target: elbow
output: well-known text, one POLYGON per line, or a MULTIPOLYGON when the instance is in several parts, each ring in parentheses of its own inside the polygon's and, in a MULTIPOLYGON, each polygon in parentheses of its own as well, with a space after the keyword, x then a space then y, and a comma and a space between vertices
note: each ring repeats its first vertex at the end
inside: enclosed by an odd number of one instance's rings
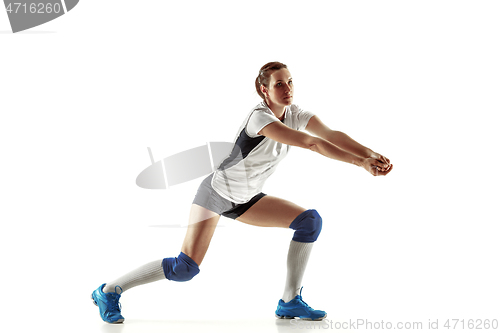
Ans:
POLYGON ((309 148, 309 150, 314 151, 312 152, 320 153, 319 148, 317 145, 311 145, 309 148))
POLYGON ((322 139, 317 137, 311 136, 304 142, 303 147, 304 148, 311 150, 315 152, 319 152, 319 148, 322 142, 322 139))

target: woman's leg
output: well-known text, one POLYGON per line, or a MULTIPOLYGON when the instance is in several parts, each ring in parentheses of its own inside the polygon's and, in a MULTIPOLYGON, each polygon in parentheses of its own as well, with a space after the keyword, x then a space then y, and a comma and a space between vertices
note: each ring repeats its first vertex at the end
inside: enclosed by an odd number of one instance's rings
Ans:
MULTIPOLYGON (((200 206, 193 204, 191 208, 190 217, 185 239, 181 249, 183 253, 200 265, 207 250, 211 239, 220 216, 213 212, 200 206)), ((157 281, 166 278, 163 265, 163 259, 159 259, 146 264, 132 271, 125 275, 106 284, 103 289, 104 293, 111 292, 115 292, 115 288, 120 287, 122 292, 136 286, 157 281)))
POLYGON ((235 220, 237 220, 244 223, 256 226, 265 227, 277 227, 288 228, 295 218, 307 210, 289 201, 280 198, 267 195, 258 201, 244 213, 235 220))
POLYGON ((188 227, 184 241, 180 250, 194 260, 200 266, 207 251, 216 227, 220 217, 218 214, 196 204, 192 204, 188 227))
MULTIPOLYGON (((237 220, 247 224, 264 227, 278 227, 289 228, 293 222, 307 215, 309 211, 293 203, 286 200, 271 196, 265 196, 252 206, 246 212, 236 219, 237 220)), ((287 260, 287 275, 283 297, 283 302, 288 302, 295 298, 300 292, 302 280, 314 242, 307 238, 307 242, 291 240, 287 260)), ((306 220, 305 224, 311 222, 306 220)), ((319 231, 316 231, 316 238, 319 231)))
POLYGON ((175 281, 189 281, 199 273, 199 265, 202 261, 207 250, 211 239, 220 216, 213 212, 200 206, 192 204, 188 227, 185 239, 178 257, 171 257, 153 261, 140 267, 117 279, 101 286, 92 293, 93 303, 99 307, 101 318, 105 321, 111 323, 122 323, 125 319, 121 314, 121 308, 119 304, 119 300, 123 292, 133 287, 163 279, 175 281))

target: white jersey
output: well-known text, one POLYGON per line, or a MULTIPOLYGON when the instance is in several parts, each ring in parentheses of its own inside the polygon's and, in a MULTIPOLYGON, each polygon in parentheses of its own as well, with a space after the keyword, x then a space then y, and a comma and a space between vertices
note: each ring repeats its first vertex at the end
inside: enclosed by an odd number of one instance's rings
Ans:
MULTIPOLYGON (((215 172, 211 183, 216 192, 224 198, 235 203, 240 204, 248 202, 252 197, 261 192, 266 179, 275 171, 278 164, 288 153, 290 146, 273 140, 267 137, 257 134, 265 126, 276 121, 280 121, 263 101, 252 109, 239 129, 234 141, 235 145, 230 155, 220 164, 215 172)), ((305 130, 309 120, 314 114, 300 109, 297 105, 293 104, 286 107, 283 122, 287 126, 296 130, 305 130)))

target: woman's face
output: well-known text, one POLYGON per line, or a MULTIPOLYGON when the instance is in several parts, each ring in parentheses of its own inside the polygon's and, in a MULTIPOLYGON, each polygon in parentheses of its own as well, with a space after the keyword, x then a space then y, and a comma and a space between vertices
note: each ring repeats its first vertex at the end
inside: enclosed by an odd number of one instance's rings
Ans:
POLYGON ((264 94, 266 96, 266 100, 269 104, 273 104, 277 106, 282 106, 291 105, 293 100, 294 89, 290 72, 286 68, 282 68, 284 69, 277 70, 270 76, 270 80, 268 89, 262 86, 260 90, 265 89, 264 94))

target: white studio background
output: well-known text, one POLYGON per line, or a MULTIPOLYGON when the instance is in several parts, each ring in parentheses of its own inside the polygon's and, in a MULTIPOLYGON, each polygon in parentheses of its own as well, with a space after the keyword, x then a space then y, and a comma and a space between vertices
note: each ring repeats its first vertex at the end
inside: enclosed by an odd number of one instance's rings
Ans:
MULTIPOLYGON (((0 97, 2 264, 2 321, 22 322, 21 332, 32 325, 58 331, 77 330, 99 330, 101 322, 89 296, 96 287, 145 263, 179 253, 192 200, 202 178, 163 191, 141 189, 135 185, 135 177, 150 164, 149 146, 156 160, 213 141, 232 141, 246 114, 260 101, 253 87, 259 68, 270 60, 287 63, 296 84, 294 103, 317 114, 328 125, 391 159, 395 169, 386 177, 373 177, 361 169, 294 147, 264 188, 265 192, 320 211, 325 225, 313 252, 304 281, 303 298, 313 307, 326 310, 332 319, 412 320, 445 319, 499 319, 498 222, 498 122, 500 78, 500 4, 495 1, 189 1, 157 1, 142 2, 116 1, 81 1, 68 15, 23 33, 11 34, 6 13, 0 13, 0 97)), ((271 317, 283 290, 288 245, 292 230, 254 228, 222 217, 198 277, 189 283, 159 282, 129 290, 121 299, 126 319, 271 317)))

